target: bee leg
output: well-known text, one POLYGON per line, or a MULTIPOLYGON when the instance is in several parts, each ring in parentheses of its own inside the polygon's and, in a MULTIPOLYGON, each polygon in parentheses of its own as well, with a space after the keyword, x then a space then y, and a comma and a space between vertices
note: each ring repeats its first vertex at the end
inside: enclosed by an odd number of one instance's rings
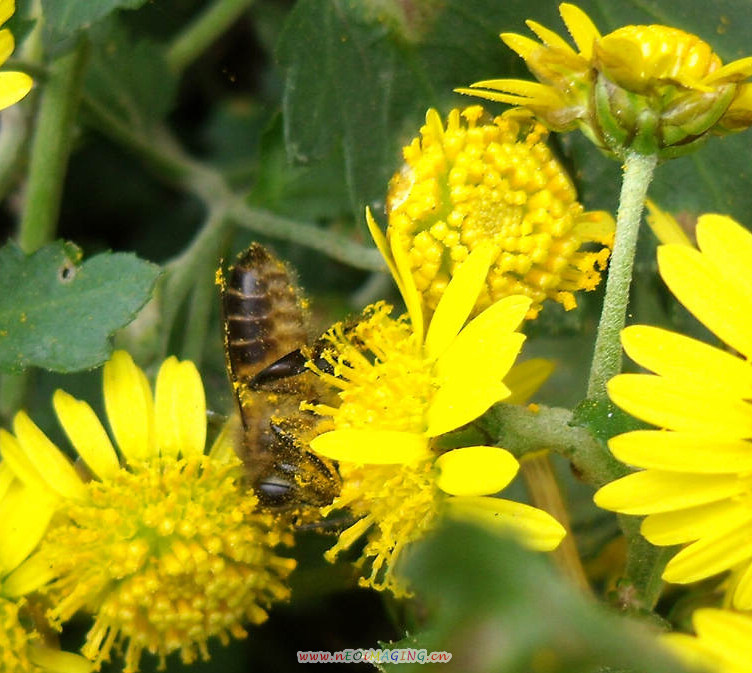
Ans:
MULTIPOLYGON (((256 374, 249 382, 249 387, 254 390, 264 389, 266 385, 288 378, 302 374, 309 370, 306 365, 310 358, 304 354, 300 348, 285 355, 256 374)), ((333 369, 330 363, 319 355, 311 358, 315 366, 324 372, 333 373, 333 369)))

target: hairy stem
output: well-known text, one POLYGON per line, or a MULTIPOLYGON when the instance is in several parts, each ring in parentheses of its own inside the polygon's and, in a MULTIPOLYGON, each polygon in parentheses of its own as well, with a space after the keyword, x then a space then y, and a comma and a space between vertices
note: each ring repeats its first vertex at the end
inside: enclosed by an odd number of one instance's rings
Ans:
POLYGON ((172 70, 176 72, 181 72, 198 57, 237 20, 240 15, 252 4, 254 0, 219 0, 208 6, 206 10, 194 19, 173 41, 167 50, 167 61, 172 70))
POLYGON ((615 241, 610 263, 602 311, 597 333, 587 392, 588 399, 606 399, 606 385, 609 379, 621 372, 622 358, 620 332, 624 328, 636 246, 640 223, 647 191, 657 163, 657 155, 645 155, 631 152, 626 158, 623 169, 623 180, 617 217, 615 241))
POLYGON ((18 234, 19 245, 27 253, 32 252, 51 240, 55 232, 71 143, 71 138, 87 51, 85 42, 81 41, 76 47, 53 62, 40 101, 31 148, 31 155, 24 209, 18 234))

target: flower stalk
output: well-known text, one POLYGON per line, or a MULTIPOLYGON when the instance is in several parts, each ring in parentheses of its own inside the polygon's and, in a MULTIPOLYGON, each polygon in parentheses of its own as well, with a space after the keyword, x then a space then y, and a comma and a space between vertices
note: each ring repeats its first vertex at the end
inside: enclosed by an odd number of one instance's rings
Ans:
POLYGON ((647 193, 658 159, 657 154, 647 155, 631 152, 626 157, 623 168, 623 180, 617 217, 615 241, 608 274, 602 311, 597 333, 587 392, 588 399, 607 400, 606 382, 621 371, 622 351, 619 339, 620 332, 624 328, 639 227, 647 193))

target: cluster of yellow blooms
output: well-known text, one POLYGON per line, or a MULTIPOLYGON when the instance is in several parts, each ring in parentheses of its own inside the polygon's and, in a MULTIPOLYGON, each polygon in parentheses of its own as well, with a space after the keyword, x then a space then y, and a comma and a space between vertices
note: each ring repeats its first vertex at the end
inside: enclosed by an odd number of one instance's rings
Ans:
MULTIPOLYGON (((478 106, 451 112, 445 125, 432 109, 419 135, 404 149, 405 167, 390 182, 385 235, 367 211, 367 223, 402 295, 408 313, 399 317, 382 301, 367 307, 358 321, 335 325, 323 336, 323 356, 309 367, 338 393, 333 404, 304 402, 303 407, 331 419, 330 430, 312 439, 311 450, 338 463, 343 489, 322 515, 345 508, 355 519, 326 555, 330 560, 364 538, 361 584, 401 596, 411 593, 400 571, 400 554, 447 517, 480 523, 541 551, 555 549, 567 531, 550 513, 496 496, 515 476, 520 463, 500 446, 468 446, 446 450, 438 439, 474 421, 497 402, 522 402, 547 375, 547 363, 526 362, 524 391, 515 362, 525 339, 519 327, 536 316, 546 298, 573 308, 576 291, 594 289, 609 255, 615 223, 606 212, 584 212, 568 176, 545 144, 546 128, 561 131, 579 127, 603 150, 621 157, 625 151, 653 152, 667 158, 694 146, 710 133, 726 133, 751 125, 750 58, 725 65, 699 38, 664 26, 629 26, 602 37, 585 13, 565 3, 560 10, 579 51, 544 26, 528 22, 543 44, 515 34, 502 35, 543 84, 508 80, 481 81, 465 92, 527 107, 540 121, 517 109, 492 119, 478 106)), ((262 623, 270 605, 290 596, 286 581, 296 562, 278 551, 293 542, 290 520, 264 509, 244 486, 229 429, 206 452, 206 408, 202 381, 193 363, 168 358, 160 367, 153 390, 129 355, 118 350, 104 367, 104 399, 109 433, 89 405, 59 390, 52 399, 57 418, 80 460, 73 465, 23 411, 15 416, 12 433, 0 429, 0 670, 12 673, 86 673, 120 652, 126 673, 137 672, 143 651, 163 659, 175 651, 186 664, 208 656, 208 640, 245 636, 244 625, 262 623), (49 634, 80 612, 94 618, 80 655, 59 651, 49 634)), ((696 225, 697 249, 682 236, 670 215, 654 210, 655 227, 675 237, 657 251, 660 274, 677 299, 730 349, 725 350, 655 327, 631 326, 621 335, 626 354, 652 374, 620 374, 609 383, 610 398, 630 414, 660 428, 617 435, 608 444, 616 458, 641 470, 600 488, 594 499, 601 508, 643 516, 642 533, 654 545, 685 545, 664 569, 667 582, 690 583, 729 571, 726 609, 701 609, 693 615, 697 637, 673 634, 664 640, 684 657, 721 673, 749 673, 752 650, 752 552, 752 407, 752 235, 728 217, 705 214, 696 225)), ((21 73, 0 73, 0 108, 13 103, 28 92, 31 82, 21 73)), ((0 0, 0 24, 13 13, 13 0, 0 0)), ((6 55, 13 40, 5 29, 6 55)))

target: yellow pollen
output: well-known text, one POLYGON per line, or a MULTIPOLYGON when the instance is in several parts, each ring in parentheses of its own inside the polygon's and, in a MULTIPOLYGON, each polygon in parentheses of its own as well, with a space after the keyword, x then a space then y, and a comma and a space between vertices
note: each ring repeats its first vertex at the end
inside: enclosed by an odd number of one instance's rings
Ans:
POLYGON ((29 632, 24 628, 19 620, 20 604, 0 597, 0 670, 4 673, 41 673, 41 669, 29 660, 27 649, 30 642, 40 637, 36 632, 29 632))
POLYGON ((584 213, 569 177, 545 144, 546 130, 542 125, 508 115, 486 120, 482 108, 478 106, 466 109, 461 117, 456 109, 450 115, 447 128, 437 132, 434 110, 427 115, 431 120, 404 151, 406 166, 392 178, 388 199, 388 236, 404 241, 416 285, 430 311, 436 307, 455 269, 477 245, 491 240, 499 251, 476 307, 476 313, 501 297, 511 294, 523 294, 533 299, 529 317, 536 315, 544 299, 551 298, 570 308, 576 304, 572 292, 582 289, 593 289, 608 256, 608 247, 599 249, 605 254, 589 256, 585 265, 576 252, 585 244, 611 245, 613 222, 606 213, 584 213))
POLYGON ((63 518, 51 527, 41 550, 57 576, 46 590, 52 603, 48 616, 56 622, 65 621, 81 608, 94 614, 94 624, 81 651, 97 665, 109 659, 113 645, 123 650, 126 673, 136 672, 142 652, 147 651, 162 659, 176 650, 185 664, 208 656, 207 640, 216 635, 222 642, 245 635, 242 624, 263 622, 270 603, 288 598, 289 590, 284 582, 295 565, 294 560, 276 556, 273 548, 279 543, 292 544, 290 531, 273 531, 274 516, 256 512, 256 498, 237 486, 238 466, 217 463, 204 455, 185 459, 161 458, 123 469, 107 481, 87 483, 87 496, 83 501, 66 504, 63 518))

